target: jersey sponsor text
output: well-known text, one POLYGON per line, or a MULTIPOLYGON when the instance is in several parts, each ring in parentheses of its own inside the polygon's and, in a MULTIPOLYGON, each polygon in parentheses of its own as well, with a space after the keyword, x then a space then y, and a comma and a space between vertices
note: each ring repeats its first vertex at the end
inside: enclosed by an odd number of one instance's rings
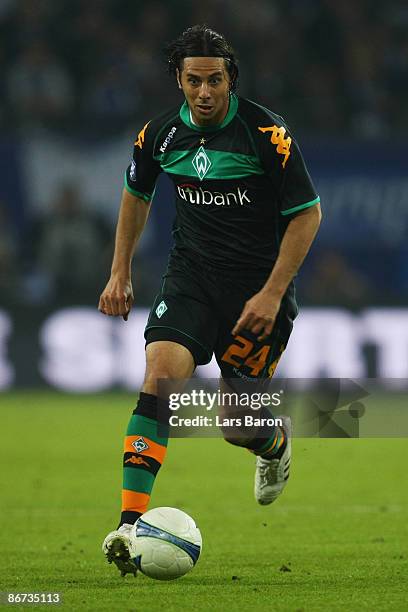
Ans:
POLYGON ((198 188, 193 185, 183 184, 185 185, 177 185, 177 190, 180 198, 192 204, 203 205, 229 206, 232 204, 244 206, 246 204, 250 204, 252 201, 248 195, 247 196, 248 189, 243 190, 243 192, 239 186, 235 191, 224 193, 216 191, 204 190, 200 187, 198 188))

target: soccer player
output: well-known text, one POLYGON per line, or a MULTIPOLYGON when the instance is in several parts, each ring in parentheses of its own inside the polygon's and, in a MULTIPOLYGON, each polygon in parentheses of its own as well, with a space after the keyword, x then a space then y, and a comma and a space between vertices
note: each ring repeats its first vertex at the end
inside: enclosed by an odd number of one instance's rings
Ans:
MULTIPOLYGON (((167 436, 158 436, 158 411, 163 399, 159 399, 158 380, 189 378, 197 365, 208 363, 215 353, 223 381, 271 378, 288 341, 297 312, 293 279, 311 246, 321 220, 319 200, 297 144, 282 117, 256 103, 236 95, 238 68, 234 52, 225 38, 201 24, 188 29, 167 48, 169 72, 186 98, 181 107, 173 108, 146 123, 137 136, 131 163, 127 169, 117 228, 115 250, 110 278, 100 298, 99 310, 107 315, 128 317, 134 300, 131 279, 131 260, 147 219, 158 175, 165 171, 174 183, 176 200, 176 217, 173 230, 174 246, 145 330, 146 350, 146 372, 138 403, 131 417, 125 439, 123 469, 122 512, 118 529, 107 535, 102 550, 110 562, 114 561, 122 574, 137 571, 130 554, 130 529, 139 516, 146 511, 155 478, 166 454, 167 436)), ((291 455, 289 423, 285 420, 284 425, 258 429, 253 439, 225 434, 227 441, 243 446, 256 454, 255 497, 260 504, 270 504, 282 492, 288 478, 291 455)))

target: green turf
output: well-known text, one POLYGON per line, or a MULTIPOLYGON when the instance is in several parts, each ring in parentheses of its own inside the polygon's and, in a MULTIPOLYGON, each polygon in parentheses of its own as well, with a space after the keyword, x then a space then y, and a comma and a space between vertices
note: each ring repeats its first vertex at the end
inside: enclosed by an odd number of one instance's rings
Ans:
POLYGON ((201 529, 205 546, 197 567, 183 579, 165 584, 142 576, 121 578, 114 568, 106 563, 99 548, 102 540, 118 521, 122 437, 133 402, 132 397, 118 394, 87 397, 40 393, 18 393, 0 396, 1 435, 1 503, 2 509, 0 590, 62 593, 64 610, 151 611, 229 610, 302 611, 407 610, 407 559, 408 491, 406 476, 408 443, 406 439, 317 440, 295 440, 293 468, 290 483, 281 499, 268 508, 257 507, 252 495, 253 459, 246 451, 226 445, 222 440, 171 440, 165 467, 159 475, 151 504, 177 506, 193 516, 201 529))

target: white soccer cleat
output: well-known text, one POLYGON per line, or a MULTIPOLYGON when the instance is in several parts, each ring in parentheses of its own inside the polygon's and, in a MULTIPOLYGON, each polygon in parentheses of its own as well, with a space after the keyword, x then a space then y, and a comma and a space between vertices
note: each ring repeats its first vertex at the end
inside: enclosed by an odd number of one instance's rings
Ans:
POLYGON ((123 524, 116 530, 109 533, 102 544, 102 550, 106 557, 109 563, 114 562, 121 573, 121 576, 125 576, 127 573, 131 573, 136 577, 137 567, 131 559, 136 556, 133 552, 133 542, 131 538, 131 532, 133 525, 129 524, 123 524))
POLYGON ((262 505, 268 505, 275 501, 282 492, 288 480, 291 460, 291 422, 289 417, 281 417, 283 422, 283 428, 287 437, 287 442, 285 450, 280 459, 276 458, 266 459, 258 456, 256 460, 255 485, 255 497, 258 503, 262 505))

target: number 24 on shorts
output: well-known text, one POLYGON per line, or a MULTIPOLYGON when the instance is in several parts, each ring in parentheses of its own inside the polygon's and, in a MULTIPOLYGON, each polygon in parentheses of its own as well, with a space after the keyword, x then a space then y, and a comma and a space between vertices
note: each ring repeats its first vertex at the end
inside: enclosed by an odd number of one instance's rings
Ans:
MULTIPOLYGON (((247 366, 250 370, 252 376, 258 376, 265 367, 271 348, 271 345, 264 345, 259 350, 254 353, 251 353, 254 347, 254 343, 247 339, 236 335, 235 342, 230 345, 229 346, 222 357, 222 360, 236 367, 247 366)), ((268 370, 268 375, 269 377, 273 376, 275 370, 281 355, 271 364, 268 370)), ((280 348, 280 355, 285 348, 283 344, 280 348)))

